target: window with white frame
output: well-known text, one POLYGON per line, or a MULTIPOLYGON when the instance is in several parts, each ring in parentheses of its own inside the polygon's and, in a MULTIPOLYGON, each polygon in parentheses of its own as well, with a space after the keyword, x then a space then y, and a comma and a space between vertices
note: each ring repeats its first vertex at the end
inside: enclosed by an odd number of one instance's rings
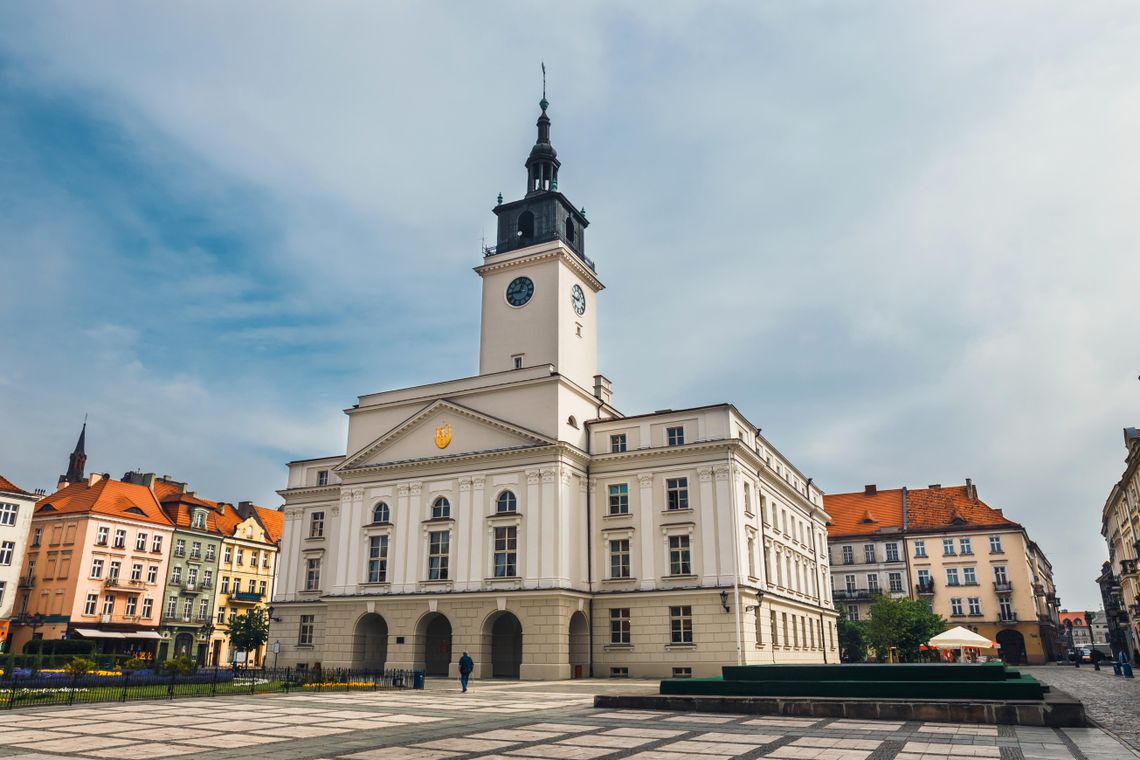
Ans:
POLYGON ((224 624, 226 620, 226 607, 219 607, 216 612, 216 620, 218 624, 224 624))
POLYGON ((620 483, 608 485, 608 514, 613 515, 623 515, 629 513, 629 488, 628 483, 620 483))
POLYGON ((158 567, 155 565, 149 565, 147 571, 147 580, 146 578, 148 584, 153 584, 157 582, 157 577, 158 567))
POLYGON ((136 615, 137 609, 137 597, 133 596, 129 596, 126 601, 124 614, 128 617, 132 617, 136 615))
POLYGON ((114 604, 115 598, 113 594, 106 594, 103 599, 102 614, 107 615, 113 614, 114 604))
POLYGON ((446 497, 440 496, 433 501, 432 508, 432 519, 441 519, 450 518, 450 502, 446 497))
POLYGON ((963 578, 963 583, 966 585, 978 585, 975 567, 971 566, 962 568, 963 578))
POLYGON ((999 597, 999 619, 1006 621, 1012 621, 1016 619, 1013 609, 1010 597, 1006 596, 999 597))
POLYGON ((889 588, 892 593, 898 593, 903 592, 903 584, 901 572, 889 572, 888 574, 889 588))
POLYGON ((96 614, 96 612, 98 601, 98 596, 94 593, 88 593, 85 600, 84 613, 85 615, 92 616, 96 614))
POLYGON ((879 588, 879 581, 877 573, 868 574, 868 590, 872 593, 878 593, 880 589, 879 588))
POLYGON ((431 531, 429 535, 428 574, 428 580, 434 581, 447 580, 449 576, 449 563, 450 531, 431 531))
POLYGON ((114 537, 114 548, 124 548, 126 543, 126 529, 116 529, 114 537))
POLYGON ((618 645, 630 645, 631 639, 630 608, 610 608, 610 620, 611 644, 618 645))
POLYGON ((691 574, 690 537, 686 535, 674 535, 669 537, 670 569, 670 574, 676 576, 686 576, 691 574))
POLYGON ((206 622, 209 617, 209 600, 204 598, 200 600, 197 620, 201 622, 206 622))
POLYGON ((220 591, 223 594, 229 594, 230 584, 230 578, 227 576, 223 576, 221 580, 220 591))
POLYGON ((136 551, 145 551, 147 543, 147 534, 141 532, 136 534, 136 551))
POLYGON ((315 623, 315 615, 300 615, 300 622, 298 642, 299 646, 313 646, 315 623))
POLYGON ((942 540, 943 552, 944 556, 952 556, 956 554, 953 538, 945 538, 942 540))
POLYGON ((674 427, 666 427, 666 441, 668 446, 679 446, 685 443, 684 427, 680 426, 674 427))
POLYGON ((993 570, 995 585, 1004 586, 1009 583, 1008 575, 1006 566, 1002 565, 993 566, 993 570))
POLYGON ((896 562, 900 561, 899 548, 897 543, 885 543, 885 554, 887 562, 896 562))
POLYGON ((15 545, 14 541, 5 541, 0 544, 0 565, 5 566, 11 566, 13 557, 15 545))
POLYGON ((92 563, 91 578, 97 579, 102 578, 105 561, 103 558, 93 558, 92 563))
POLYGON ((173 553, 175 557, 181 557, 185 556, 186 544, 184 539, 179 538, 175 540, 175 545, 173 553))
POLYGON ((317 473, 317 486, 325 486, 328 484, 329 472, 328 470, 319 470, 317 473))
POLYGON ((18 505, 9 503, 0 503, 0 526, 15 526, 17 521, 18 509, 18 505))
POLYGON ((630 544, 630 540, 626 538, 621 539, 613 539, 609 541, 610 559, 610 578, 616 579, 627 578, 631 577, 630 544))
POLYGON ((693 644, 692 609, 688 604, 683 606, 670 606, 671 644, 693 644))
POLYGON ((927 557, 926 549, 924 540, 914 540, 915 558, 923 558, 927 557))
POLYGON ((666 506, 668 510, 683 510, 689 508, 688 477, 666 478, 666 506))
POLYGON ((512 526, 494 527, 494 573, 497 578, 517 577, 517 526, 512 526))
POLYGON ((99 545, 104 546, 108 543, 109 533, 109 528, 106 526, 100 526, 97 530, 96 544, 99 545))
POLYGON ((517 499, 515 494, 510 490, 505 490, 496 498, 496 513, 513 513, 517 511, 517 499))
POLYGON ((854 564, 853 553, 853 547, 849 545, 845 545, 841 547, 842 564, 848 565, 850 564, 854 564))
POLYGON ((109 565, 108 574, 108 579, 112 580, 116 580, 119 578, 121 569, 121 561, 117 560, 112 560, 109 565))
POLYGON ((990 553, 1003 553, 1002 540, 1001 535, 991 535, 989 538, 990 553))
POLYGON ((191 544, 190 558, 196 560, 201 558, 201 542, 196 541, 191 544))
POLYGON ((309 538, 322 538, 324 535, 324 511, 316 511, 310 514, 309 534, 309 538))
POLYGON ((627 451, 627 438, 626 434, 614 434, 610 436, 610 451, 613 453, 619 453, 627 451))
POLYGON ((856 584, 856 576, 853 574, 844 575, 845 583, 845 589, 847 593, 851 594, 855 593, 857 587, 856 584))
POLYGON ((973 555, 971 538, 967 537, 963 537, 959 539, 959 553, 963 555, 973 555))
POLYGON ((320 558, 306 558, 305 591, 312 591, 320 589, 321 562, 320 558))
POLYGON ((370 536, 369 541, 368 583, 384 583, 387 579, 387 562, 389 537, 385 535, 379 536, 370 536))
MULTIPOLYGON (((854 621, 859 621, 859 610, 858 605, 850 604, 847 607, 847 619, 854 621)), ((785 629, 785 639, 787 639, 787 632, 785 629)), ((787 646, 786 640, 784 645, 787 646)))
POLYGON ((868 564, 872 564, 876 562, 875 549, 874 544, 865 544, 863 548, 864 552, 864 561, 868 564))
POLYGON ((182 566, 178 565, 174 565, 171 570, 171 583, 176 585, 181 584, 182 580, 182 574, 183 570, 182 566))
POLYGON ((963 606, 961 598, 954 597, 950 599, 951 611, 951 615, 955 616, 959 616, 963 615, 963 606))
POLYGON ((946 568, 946 578, 948 586, 956 586, 960 585, 959 572, 957 568, 946 568))
POLYGON ((205 551, 205 561, 214 561, 216 558, 216 552, 217 548, 215 544, 206 544, 205 551))
POLYGON ((228 546, 225 546, 223 552, 223 564, 230 565, 232 564, 232 555, 233 557, 232 547, 228 546))
POLYGON ((193 514, 192 523, 192 528, 203 530, 206 528, 206 512, 203 510, 195 510, 193 514))
POLYGON ((31 541, 31 546, 36 547, 41 545, 43 531, 43 527, 37 527, 33 529, 31 541))
POLYGON ((163 537, 160 535, 155 535, 152 537, 151 550, 152 553, 161 553, 162 551, 163 537))
POLYGON ((982 614, 981 605, 981 599, 978 597, 971 597, 967 599, 969 614, 972 615, 978 616, 982 614))

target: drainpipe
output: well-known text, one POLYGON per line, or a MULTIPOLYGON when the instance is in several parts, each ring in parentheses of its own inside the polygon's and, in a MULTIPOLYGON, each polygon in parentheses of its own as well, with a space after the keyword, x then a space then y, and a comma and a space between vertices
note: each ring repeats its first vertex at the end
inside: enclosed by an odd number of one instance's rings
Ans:
POLYGON ((908 503, 907 505, 908 491, 905 485, 902 489, 902 533, 901 540, 904 557, 908 590, 907 598, 911 598, 915 588, 914 581, 912 574, 912 567, 911 556, 907 547, 906 540, 908 521, 908 503))
POLYGON ((590 480, 590 467, 588 458, 586 469, 586 486, 587 554, 587 576, 589 597, 587 601, 588 611, 588 647, 589 651, 588 658, 588 677, 594 678, 594 625, 593 608, 594 598, 592 582, 593 541, 592 526, 592 488, 590 480))

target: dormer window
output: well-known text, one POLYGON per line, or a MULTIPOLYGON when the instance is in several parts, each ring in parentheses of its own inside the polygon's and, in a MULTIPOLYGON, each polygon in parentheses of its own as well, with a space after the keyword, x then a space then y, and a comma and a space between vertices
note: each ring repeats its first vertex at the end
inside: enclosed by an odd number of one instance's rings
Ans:
POLYGON ((202 510, 194 510, 192 517, 192 527, 196 529, 205 529, 206 525, 206 513, 202 510))
POLYGON ((328 485, 329 470, 319 470, 317 473, 317 486, 324 486, 328 485))

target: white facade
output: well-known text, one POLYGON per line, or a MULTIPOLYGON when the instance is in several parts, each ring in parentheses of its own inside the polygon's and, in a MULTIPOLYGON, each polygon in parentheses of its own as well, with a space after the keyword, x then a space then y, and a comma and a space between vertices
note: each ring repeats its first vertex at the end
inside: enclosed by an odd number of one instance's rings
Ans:
MULTIPOLYGON (((345 455, 292 462, 285 490, 285 524, 271 638, 281 640, 281 666, 424 668, 431 675, 454 674, 460 654, 468 650, 476 663, 476 676, 525 677, 718 675, 722 664, 838 661, 821 492, 768 444, 736 409, 729 404, 624 418, 610 403, 610 385, 597 368, 597 297, 603 286, 581 249, 581 233, 488 252, 478 272, 483 288, 479 376, 367 395, 351 408, 345 455)), ((527 193, 528 209, 566 201, 556 190, 527 193)))
MULTIPOLYGON (((0 487, 0 620, 6 620, 12 616, 20 580, 20 574, 28 541, 33 508, 39 496, 14 489, 0 487)), ((0 485, 8 482, 0 477, 0 485)))

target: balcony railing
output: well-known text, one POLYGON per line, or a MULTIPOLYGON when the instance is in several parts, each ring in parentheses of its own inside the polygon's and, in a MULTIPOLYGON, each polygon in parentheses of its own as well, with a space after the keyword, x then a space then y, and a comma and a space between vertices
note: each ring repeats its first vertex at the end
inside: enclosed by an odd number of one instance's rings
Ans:
POLYGON ((21 588, 30 588, 34 587, 35 583, 35 577, 32 575, 26 575, 19 578, 18 586, 21 588))
POLYGON ((996 581, 993 583, 995 592, 1002 593, 1007 593, 1012 591, 1012 586, 1011 582, 1007 581, 1002 582, 996 581))
POLYGON ((999 622, 1017 622, 1018 617, 1015 611, 1010 613, 999 613, 998 618, 999 622))
POLYGON ((1121 559, 1120 562, 1122 576, 1130 576, 1136 574, 1137 570, 1137 559, 1121 559))
POLYGON ((920 582, 916 584, 916 593, 923 595, 934 594, 934 584, 933 580, 924 582, 920 582))
POLYGON ((258 602, 262 600, 263 594, 259 592, 242 592, 235 592, 231 595, 231 599, 238 601, 258 602))
POLYGON ((873 590, 869 589, 839 589, 834 592, 834 598, 837 600, 869 600, 882 592, 877 589, 873 590))

